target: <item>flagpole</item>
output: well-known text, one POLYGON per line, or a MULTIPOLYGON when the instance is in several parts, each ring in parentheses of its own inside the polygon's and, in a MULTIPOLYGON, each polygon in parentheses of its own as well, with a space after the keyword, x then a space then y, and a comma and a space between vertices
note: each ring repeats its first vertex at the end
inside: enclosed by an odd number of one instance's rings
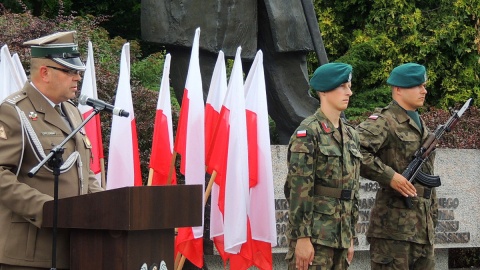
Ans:
POLYGON ((147 186, 151 186, 152 184, 152 182, 154 171, 151 167, 149 170, 148 180, 147 181, 147 186))
POLYGON ((215 170, 214 170, 210 178, 209 182, 205 191, 204 198, 204 206, 205 206, 211 193, 212 187, 214 182, 217 175, 217 171, 215 170))
POLYGON ((173 151, 172 156, 169 172, 167 180, 167 185, 171 185, 173 172, 175 167, 175 164, 177 153, 176 151, 173 151))
POLYGON ((100 158, 99 160, 101 168, 101 187, 105 189, 106 187, 106 183, 105 179, 106 181, 105 169, 105 165, 104 158, 100 158))

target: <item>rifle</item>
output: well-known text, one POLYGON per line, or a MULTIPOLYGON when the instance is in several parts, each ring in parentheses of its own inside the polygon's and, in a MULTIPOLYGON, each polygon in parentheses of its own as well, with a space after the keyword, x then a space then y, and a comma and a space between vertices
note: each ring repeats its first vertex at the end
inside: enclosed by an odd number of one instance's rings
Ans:
MULTIPOLYGON (((439 176, 429 175, 420 171, 422 166, 436 148, 438 142, 445 132, 450 132, 457 123, 463 114, 470 106, 472 102, 472 97, 465 102, 465 103, 460 110, 456 111, 448 120, 446 123, 437 127, 434 133, 430 133, 429 136, 422 146, 414 153, 413 159, 402 174, 407 180, 413 184, 416 181, 425 186, 431 188, 441 186, 441 181, 439 176)), ((411 209, 413 207, 411 197, 405 197, 405 206, 411 209)))

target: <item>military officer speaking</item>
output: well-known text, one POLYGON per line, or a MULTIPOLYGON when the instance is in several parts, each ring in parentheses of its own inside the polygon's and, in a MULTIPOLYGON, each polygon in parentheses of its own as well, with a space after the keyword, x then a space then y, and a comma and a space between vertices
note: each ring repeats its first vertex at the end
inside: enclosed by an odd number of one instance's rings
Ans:
MULTIPOLYGON (((425 270, 434 269, 434 234, 438 207, 435 188, 424 187, 419 184, 412 185, 406 178, 401 175, 411 161, 414 154, 428 137, 429 131, 419 116, 417 109, 423 106, 427 92, 426 87, 427 76, 425 66, 414 63, 407 63, 394 68, 386 82, 391 85, 393 101, 387 107, 378 109, 357 127, 360 138, 362 153, 364 157, 362 161, 361 175, 366 178, 378 182, 381 188, 377 191, 375 203, 371 211, 369 226, 366 236, 370 244, 371 269, 404 269, 425 270), (413 208, 406 207, 404 197, 412 197, 413 208)), ((423 165, 422 171, 428 174, 433 174, 434 152, 423 165)))
MULTIPOLYGON (((77 45, 74 41, 75 32, 61 32, 23 43, 31 48, 31 57, 30 80, 22 89, 6 98, 0 105, 0 264, 0 270, 15 270, 50 269, 52 254, 52 230, 42 228, 44 203, 53 199, 54 185, 54 177, 51 168, 45 165, 31 178, 27 176, 28 172, 43 160, 55 146, 61 143, 83 120, 76 106, 69 100, 74 98, 78 90, 78 83, 81 79, 81 72, 86 69, 79 57, 77 45)), ((91 146, 84 132, 79 132, 64 145, 63 163, 59 177, 59 199, 103 190, 99 185, 89 167, 91 155, 91 146)), ((59 228, 57 238, 57 269, 69 269, 69 233, 59 228)))
POLYGON ((352 68, 349 64, 337 63, 331 63, 320 66, 315 72, 310 82, 311 87, 318 92, 320 100, 320 108, 312 115, 306 118, 300 125, 292 136, 288 148, 288 173, 285 185, 285 195, 289 203, 289 219, 286 233, 289 243, 289 247, 286 257, 289 269, 311 270, 338 269, 347 269, 353 258, 353 247, 355 235, 355 225, 358 219, 359 179, 361 155, 358 135, 354 128, 345 123, 340 116, 347 107, 352 94, 351 85, 352 68))

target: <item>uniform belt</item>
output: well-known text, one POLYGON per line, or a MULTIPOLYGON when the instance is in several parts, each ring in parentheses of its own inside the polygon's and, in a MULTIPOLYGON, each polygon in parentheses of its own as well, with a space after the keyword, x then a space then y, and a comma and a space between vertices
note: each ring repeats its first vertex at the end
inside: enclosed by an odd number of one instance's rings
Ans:
POLYGON ((317 195, 335 198, 345 200, 349 200, 353 199, 354 195, 353 191, 349 189, 344 189, 327 187, 325 186, 315 185, 314 190, 315 195, 317 195))
MULTIPOLYGON (((416 191, 418 197, 422 197, 426 199, 430 199, 432 191, 432 189, 427 187, 419 186, 415 185, 416 191)), ((400 194, 394 190, 390 188, 382 188, 382 191, 385 192, 389 193, 393 193, 400 194)))

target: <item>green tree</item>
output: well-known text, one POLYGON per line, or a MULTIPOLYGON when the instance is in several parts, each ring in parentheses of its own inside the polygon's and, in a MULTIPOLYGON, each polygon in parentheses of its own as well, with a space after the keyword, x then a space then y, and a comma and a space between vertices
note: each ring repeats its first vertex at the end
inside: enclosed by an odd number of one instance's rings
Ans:
MULTIPOLYGON (((326 49, 330 59, 349 63, 354 66, 354 89, 357 94, 350 109, 359 112, 372 109, 369 100, 373 93, 385 93, 385 82, 390 72, 395 66, 407 62, 416 62, 427 66, 428 76, 429 104, 445 108, 464 101, 470 97, 477 99, 480 93, 479 77, 480 73, 480 23, 479 19, 480 7, 480 0, 441 0, 437 1, 375 0, 367 0, 325 1, 316 0, 315 5, 326 49)), ((372 104, 386 103, 389 99, 388 95, 381 95, 386 99, 372 104)))

